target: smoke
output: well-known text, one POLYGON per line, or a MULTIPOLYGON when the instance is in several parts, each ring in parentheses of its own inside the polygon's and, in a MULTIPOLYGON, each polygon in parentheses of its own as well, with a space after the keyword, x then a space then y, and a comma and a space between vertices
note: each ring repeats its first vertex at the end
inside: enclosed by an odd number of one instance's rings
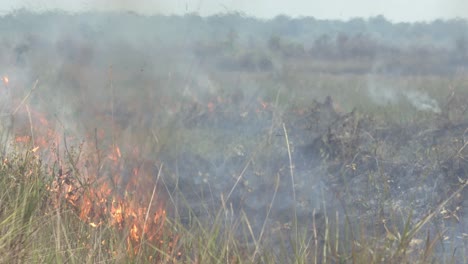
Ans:
POLYGON ((436 100, 432 98, 426 93, 419 91, 414 90, 410 90, 403 93, 403 94, 413 107, 420 111, 429 111, 435 113, 439 113, 442 111, 441 110, 436 100))
POLYGON ((368 94, 371 100, 375 103, 382 106, 392 104, 396 104, 399 100, 399 96, 398 91, 391 87, 384 86, 382 85, 377 85, 373 80, 368 83, 367 89, 368 87, 368 94))
POLYGON ((415 90, 410 87, 399 87, 395 85, 391 85, 382 81, 378 81, 375 76, 368 76, 367 91, 368 95, 372 102, 380 106, 398 105, 398 104, 406 102, 410 105, 415 109, 419 111, 436 113, 440 113, 441 111, 440 107, 437 101, 433 98, 426 92, 415 90))

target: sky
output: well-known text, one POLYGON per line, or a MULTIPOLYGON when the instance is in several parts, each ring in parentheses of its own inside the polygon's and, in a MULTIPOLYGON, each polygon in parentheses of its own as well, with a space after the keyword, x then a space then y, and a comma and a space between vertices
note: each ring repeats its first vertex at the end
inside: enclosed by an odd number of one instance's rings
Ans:
POLYGON ((383 15, 388 19, 396 22, 405 21, 411 22, 416 21, 430 21, 440 18, 444 19, 457 18, 468 18, 468 0, 462 0, 368 0, 286 0, 176 0, 0 0, 0 12, 4 14, 20 8, 25 8, 41 11, 55 9, 60 9, 72 12, 87 10, 107 10, 132 11, 144 14, 182 14, 196 12, 203 16, 219 13, 234 12, 240 12, 250 16, 262 18, 271 18, 283 14, 293 17, 302 16, 311 16, 321 19, 337 19, 346 20, 357 17, 370 17, 378 15, 383 15))

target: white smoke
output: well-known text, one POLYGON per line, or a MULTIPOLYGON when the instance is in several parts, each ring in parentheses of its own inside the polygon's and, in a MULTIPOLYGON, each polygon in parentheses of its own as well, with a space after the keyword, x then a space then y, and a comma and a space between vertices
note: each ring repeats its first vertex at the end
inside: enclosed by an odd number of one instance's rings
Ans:
POLYGON ((439 113, 442 111, 441 110, 436 100, 432 98, 426 93, 419 91, 413 90, 411 90, 404 93, 403 94, 413 107, 420 111, 430 111, 435 113, 439 113))
POLYGON ((395 105, 402 102, 402 100, 406 100, 410 105, 419 111, 427 111, 440 114, 441 110, 438 103, 435 99, 431 98, 427 92, 420 91, 405 87, 406 88, 396 87, 382 82, 378 82, 375 78, 369 77, 367 87, 368 95, 372 102, 378 105, 395 105))
POLYGON ((373 102, 379 105, 381 105, 396 104, 399 100, 399 98, 398 91, 390 87, 384 87, 375 85, 373 82, 368 85, 368 95, 373 102))

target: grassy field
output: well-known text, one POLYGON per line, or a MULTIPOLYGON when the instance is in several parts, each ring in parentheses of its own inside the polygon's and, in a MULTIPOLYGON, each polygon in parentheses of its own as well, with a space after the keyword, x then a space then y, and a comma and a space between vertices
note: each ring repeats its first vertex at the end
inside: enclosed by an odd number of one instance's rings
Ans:
MULTIPOLYGON (((369 76, 291 76, 273 91, 264 90, 260 101, 254 100, 254 105, 217 105, 213 113, 208 106, 185 110, 183 104, 174 117, 167 116, 165 126, 150 126, 151 135, 139 131, 144 125, 129 128, 133 137, 117 128, 97 132, 79 144, 71 137, 68 142, 55 132, 52 136, 59 137, 60 141, 48 141, 43 128, 34 128, 37 148, 28 141, 22 143, 16 130, 16 143, 10 143, 2 159, 1 172, 0 256, 3 263, 98 263, 102 262, 133 263, 360 263, 466 263, 467 232, 445 223, 443 219, 464 223, 462 207, 466 183, 463 164, 446 168, 448 186, 437 190, 447 192, 427 202, 426 210, 411 212, 412 205, 394 204, 391 182, 404 181, 404 171, 391 176, 393 167, 405 166, 410 162, 419 162, 424 175, 407 181, 409 187, 424 188, 424 181, 446 161, 463 162, 466 157, 466 117, 458 112, 466 95, 465 81, 429 77, 415 78, 372 77, 383 87, 396 86, 394 93, 403 99, 395 105, 391 98, 383 104, 370 97, 365 83, 369 76), (354 163, 347 156, 363 146, 351 146, 333 158, 321 159, 320 170, 308 171, 286 157, 293 152, 300 153, 301 140, 307 143, 307 138, 299 136, 293 121, 301 117, 301 113, 320 103, 326 95, 331 95, 344 115, 355 107, 363 120, 370 117, 375 127, 365 126, 369 131, 380 128, 398 133, 405 130, 415 133, 438 129, 446 124, 438 120, 448 113, 451 123, 446 130, 446 138, 426 147, 422 135, 407 142, 413 146, 403 146, 390 135, 376 140, 373 157, 383 163, 393 163, 386 172, 383 164, 379 169, 361 170, 355 166, 365 166, 364 161, 354 156, 354 163), (215 185, 219 176, 203 172, 208 162, 227 164, 223 173, 232 173, 239 178, 221 192, 220 200, 202 190, 194 197, 185 184, 210 181, 215 185), (341 186, 333 190, 328 187, 317 194, 315 204, 293 203, 291 211, 276 211, 277 199, 302 199, 307 188, 299 187, 310 172, 323 175, 315 180, 341 186), (254 214, 229 198, 239 184, 249 192, 270 193, 260 208, 266 213, 254 214), (441 113, 420 112, 403 94, 408 87, 426 93, 440 102, 441 113), (124 175, 127 166, 146 170, 140 159, 150 160, 159 170, 145 181, 141 172, 139 177, 140 184, 129 184, 124 175), (267 191, 255 183, 255 176, 242 176, 250 170, 268 179, 267 191), (358 192, 366 193, 360 201, 339 201, 358 192), (186 172, 201 179, 175 179, 186 172), (176 174, 173 159, 188 163, 177 167, 181 170, 176 174), (272 151, 281 156, 282 166, 271 166, 277 157, 272 151), (363 181, 354 186, 358 173, 365 173, 363 181), (450 99, 449 86, 455 87, 456 99, 450 99), (125 191, 105 185, 113 186, 106 176, 118 186, 127 186, 125 191), (283 90, 286 83, 293 83, 297 90, 283 90), (305 216, 301 211, 304 205, 314 212, 305 216), (119 213, 115 202, 121 206, 131 208, 119 213), (264 122, 266 128, 252 128, 252 121, 259 126, 264 122), (294 186, 279 178, 297 180, 294 186), (167 212, 161 213, 160 203, 165 203, 167 212), (271 110, 261 109, 263 100, 271 110), (455 130, 456 125, 462 125, 462 133, 455 130), (333 198, 325 190, 337 192, 333 198), (163 194, 158 199, 154 189, 163 194), (380 213, 369 208, 379 207, 380 213), (87 210, 87 203, 95 203, 87 210), (190 125, 180 124, 185 119, 190 125), (312 97, 319 101, 305 100, 312 97), (134 153, 137 145, 140 153, 134 153), (284 188, 297 189, 290 192, 284 188)), ((21 125, 17 118, 15 128, 26 127, 29 135, 35 123, 32 119, 21 125)), ((308 191, 319 192, 313 184, 308 191)))
MULTIPOLYGON (((6 28, 15 33, 13 39, 4 39, 5 51, 0 63, 5 68, 0 89, 0 149, 0 263, 468 263, 467 175, 468 169, 468 80, 465 67, 447 64, 454 54, 443 49, 432 49, 423 58, 415 51, 405 51, 390 58, 318 56, 307 54, 303 47, 286 37, 276 39, 277 51, 264 47, 254 38, 251 45, 243 44, 229 31, 230 42, 225 42, 225 31, 212 31, 218 37, 202 41, 157 31, 134 33, 139 39, 103 30, 94 44, 88 38, 98 31, 77 22, 69 27, 77 29, 77 37, 57 30, 49 39, 6 28), (412 71, 390 71, 388 61, 412 71), (28 51, 20 51, 15 40, 31 46, 28 51), (157 38, 164 33, 168 38, 157 38)), ((121 15, 126 19, 144 24, 144 18, 121 15)), ((113 28, 106 19, 96 24, 113 28)))

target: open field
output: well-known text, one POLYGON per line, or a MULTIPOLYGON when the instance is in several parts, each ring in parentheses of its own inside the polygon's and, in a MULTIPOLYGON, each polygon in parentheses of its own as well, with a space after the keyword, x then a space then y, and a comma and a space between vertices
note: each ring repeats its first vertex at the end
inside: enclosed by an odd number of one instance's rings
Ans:
MULTIPOLYGON (((289 34, 281 25, 291 25, 291 21, 254 21, 234 15, 202 19, 196 16, 147 18, 129 14, 20 14, 2 18, 0 73, 3 77, 0 89, 0 143, 2 159, 0 166, 0 263, 365 263, 468 263, 468 175, 468 51, 461 46, 460 20, 444 26, 458 29, 453 36, 445 31, 436 38, 431 30, 435 25, 412 25, 420 28, 431 42, 421 44, 419 36, 394 33, 396 43, 387 42, 389 29, 406 26, 387 24, 385 30, 374 27, 378 19, 366 22, 371 32, 323 35, 331 22, 317 22, 315 35, 289 34)), ((350 25, 336 22, 335 28, 346 28, 350 25)))

